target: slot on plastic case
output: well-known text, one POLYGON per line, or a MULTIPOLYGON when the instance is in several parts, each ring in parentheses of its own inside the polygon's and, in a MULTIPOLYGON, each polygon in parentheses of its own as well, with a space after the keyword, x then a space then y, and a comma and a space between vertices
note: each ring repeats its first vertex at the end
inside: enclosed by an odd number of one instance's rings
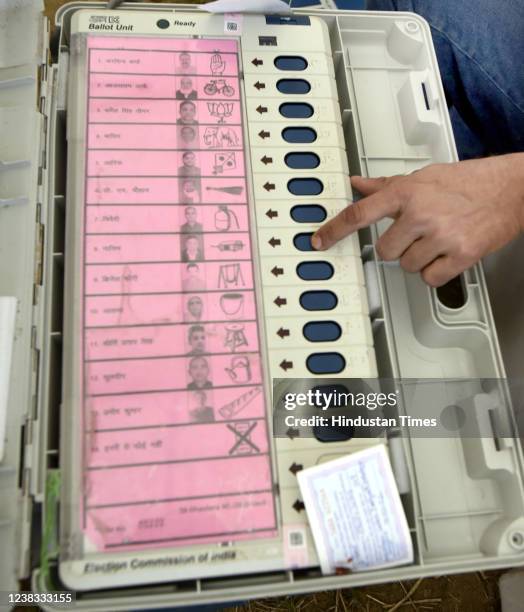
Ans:
POLYGON ((259 36, 258 38, 260 47, 261 46, 277 46, 277 38, 274 36, 259 36))
POLYGON ((26 438, 27 424, 23 423, 20 429, 19 461, 18 484, 18 488, 22 490, 25 468, 25 450, 26 438))
POLYGON ((438 108, 438 97, 430 74, 426 70, 409 73, 398 91, 397 96, 404 137, 409 146, 429 145, 433 150, 437 148, 440 135, 441 118, 438 108))
POLYGON ((54 203, 54 211, 53 222, 54 224, 52 236, 53 240, 53 253, 63 253, 65 246, 65 201, 63 196, 55 196, 54 203))
POLYGON ((468 300, 467 288, 466 288, 463 275, 459 275, 440 287, 436 289, 436 295, 439 303, 448 309, 454 310, 458 310, 464 307, 468 300))
POLYGON ((64 268, 63 253, 54 253, 52 257, 52 272, 53 276, 52 281, 53 300, 51 312, 51 331, 55 333, 61 333, 63 328, 63 313, 64 291, 64 268))
MULTIPOLYGON (((63 346, 61 333, 53 333, 51 337, 49 357, 49 381, 47 397, 48 405, 48 414, 49 422, 55 424, 59 423, 60 413, 62 382, 62 365, 63 367, 62 352, 63 346)), ((48 438, 49 448, 58 449, 60 444, 59 440, 60 436, 60 430, 58 425, 49 428, 48 438)), ((55 461, 57 468, 59 463, 59 457, 55 457, 55 461)))
POLYGON ((307 26, 311 25, 310 18, 306 15, 295 15, 291 16, 285 15, 266 15, 266 25, 289 25, 294 26, 296 25, 307 26))
POLYGON ((66 123, 66 115, 65 111, 61 110, 57 111, 56 124, 56 141, 61 144, 55 148, 55 166, 54 170, 55 192, 55 198, 61 195, 64 199, 66 191, 67 148, 66 123))
POLYGON ((421 85, 423 95, 425 104, 427 110, 430 110, 430 105, 427 91, 426 86, 424 82, 422 82, 421 85))

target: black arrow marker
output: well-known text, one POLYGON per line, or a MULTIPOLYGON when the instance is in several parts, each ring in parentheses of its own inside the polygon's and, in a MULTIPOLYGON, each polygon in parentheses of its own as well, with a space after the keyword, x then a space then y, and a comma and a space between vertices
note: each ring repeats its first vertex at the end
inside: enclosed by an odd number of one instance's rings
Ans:
POLYGON ((261 65, 263 65, 263 60, 257 59, 259 58, 254 58, 251 63, 255 66, 257 67, 261 65))
POLYGON ((290 467, 289 470, 292 474, 296 475, 296 473, 304 469, 302 464, 296 464, 294 461, 293 463, 290 467))
POLYGON ((293 368, 293 362, 289 361, 288 361, 284 359, 279 365, 284 371, 286 371, 293 368))
POLYGON ((273 159, 272 158, 265 155, 261 158, 261 162, 265 164, 266 165, 273 163, 273 159))
POLYGON ((262 83, 258 81, 254 84, 255 89, 256 88, 260 91, 261 89, 265 89, 265 83, 262 83))
POLYGON ((277 335, 279 335, 282 339, 290 335, 290 333, 289 329, 286 329, 282 327, 277 331, 277 335))
POLYGON ((306 508, 302 500, 297 499, 294 503, 292 507, 296 510, 297 513, 299 513, 306 508))
POLYGON ((268 108, 260 105, 256 108, 256 111, 260 114, 266 113, 268 112, 268 108))
POLYGON ((257 134, 263 139, 264 139, 270 136, 270 132, 269 132, 262 130, 257 134))
POLYGON ((271 271, 272 274, 277 277, 280 275, 282 275, 284 272, 283 268, 278 268, 280 267, 275 266, 271 271))
POLYGON ((290 426, 286 432, 286 436, 290 438, 292 440, 295 438, 300 436, 300 433, 298 429, 296 428, 291 428, 290 426))
POLYGON ((281 244, 281 240, 273 237, 267 242, 274 248, 276 246, 282 245, 281 244))
POLYGON ((270 209, 266 212, 266 216, 271 219, 275 217, 278 217, 278 212, 271 209, 270 209))
POLYGON ((278 297, 274 300, 274 302, 279 308, 283 305, 286 305, 287 303, 287 299, 283 298, 279 297, 281 296, 276 296, 278 297))
POLYGON ((275 184, 268 182, 266 182, 263 186, 265 190, 269 192, 270 191, 275 190, 275 184))

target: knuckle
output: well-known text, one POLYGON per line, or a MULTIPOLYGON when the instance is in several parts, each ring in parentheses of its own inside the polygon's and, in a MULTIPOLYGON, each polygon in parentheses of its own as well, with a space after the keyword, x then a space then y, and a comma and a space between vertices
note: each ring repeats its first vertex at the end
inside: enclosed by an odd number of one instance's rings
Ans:
POLYGON ((417 211, 414 207, 407 205, 402 212, 402 217, 405 222, 409 227, 416 228, 419 224, 417 211))
POLYGON ((398 181, 392 188, 398 199, 403 202, 405 210, 412 208, 416 211, 418 200, 419 202, 420 191, 419 186, 409 177, 404 177, 403 179, 398 181))
POLYGON ((390 261, 396 259, 396 255, 393 251, 391 246, 386 239, 380 238, 375 245, 375 249, 380 258, 385 261, 390 261))
POLYGON ((461 265, 466 266, 470 265, 477 260, 477 253, 475 247, 462 241, 461 241, 456 244, 454 251, 455 258, 461 265))
POLYGON ((425 210, 424 204, 427 197, 427 191, 426 187, 422 184, 414 181, 411 181, 407 188, 411 202, 416 205, 420 209, 425 210))
POLYGON ((323 243, 327 243, 329 244, 334 241, 335 237, 334 226, 335 221, 328 223, 322 227, 319 231, 320 237, 323 243))
POLYGON ((406 208, 406 213, 414 224, 427 232, 435 232, 442 224, 442 220, 435 212, 434 208, 431 204, 424 190, 417 189, 413 190, 411 198, 407 207, 406 208))
POLYGON ((359 226, 363 224, 365 217, 362 204, 361 205, 360 201, 349 205, 344 209, 343 214, 343 222, 348 225, 353 226, 359 226))
POLYGON ((406 208, 404 214, 406 221, 410 223, 410 225, 417 227, 423 227, 428 224, 429 216, 425 210, 420 206, 414 205, 413 201, 411 201, 406 208))
POLYGON ((380 259, 384 260, 386 256, 387 252, 384 244, 384 240, 380 239, 375 243, 375 250, 380 259))
POLYGON ((418 271, 419 267, 414 257, 410 255, 406 254, 400 258, 400 265, 406 272, 410 273, 414 273, 418 271))
POLYGON ((431 266, 423 270, 421 274, 423 279, 425 283, 434 288, 438 288, 447 282, 452 276, 447 276, 433 267, 431 266))
POLYGON ((446 245, 453 244, 454 239, 452 235, 450 235, 448 229, 444 227, 442 223, 436 223, 432 230, 432 237, 435 242, 440 245, 446 245))
POLYGON ((442 164, 438 163, 434 163, 429 165, 428 165, 420 169, 420 173, 419 176, 431 177, 436 176, 441 172, 441 170, 442 164))
POLYGON ((375 244, 375 250, 377 254, 380 259, 384 259, 383 255, 384 255, 382 242, 379 239, 375 244))
POLYGON ((408 177, 400 177, 395 181, 390 184, 390 189, 392 193, 400 198, 405 199, 410 191, 410 185, 408 177))
POLYGON ((434 232, 433 223, 431 216, 427 214, 424 210, 418 209, 415 207, 408 207, 403 213, 403 219, 406 225, 409 227, 410 231, 419 236, 432 234, 434 232))
POLYGON ((420 170, 418 174, 418 178, 425 182, 433 182, 435 181, 440 182, 441 177, 446 165, 441 163, 435 163, 425 167, 420 170))
POLYGON ((384 177, 381 178, 383 186, 386 187, 397 185, 402 182, 402 180, 405 178, 401 175, 394 175, 390 176, 384 177))

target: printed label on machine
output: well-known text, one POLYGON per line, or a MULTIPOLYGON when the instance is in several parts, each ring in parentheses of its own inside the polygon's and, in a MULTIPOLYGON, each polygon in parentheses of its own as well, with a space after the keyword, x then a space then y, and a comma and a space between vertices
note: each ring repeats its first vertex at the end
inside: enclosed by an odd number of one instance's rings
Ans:
POLYGON ((172 546, 276 536, 276 523, 255 290, 247 195, 237 41, 224 39, 145 38, 89 36, 86 168, 83 255, 83 307, 85 463, 84 470, 84 530, 98 550, 126 550, 159 545, 172 546))

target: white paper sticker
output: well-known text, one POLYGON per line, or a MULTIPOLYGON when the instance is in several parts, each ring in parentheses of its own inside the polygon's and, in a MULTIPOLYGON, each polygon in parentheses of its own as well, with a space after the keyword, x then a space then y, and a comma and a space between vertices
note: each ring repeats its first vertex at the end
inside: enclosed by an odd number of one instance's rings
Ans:
POLYGON ((289 6, 289 3, 282 0, 217 0, 198 6, 199 9, 213 13, 249 13, 272 14, 276 13, 281 14, 288 14, 292 12, 289 6))
POLYGON ((336 460, 306 469, 297 474, 299 483, 323 574, 331 574, 341 567, 355 571, 389 567, 413 562, 413 549, 409 529, 386 450, 383 445, 378 445, 336 460))
POLYGON ((226 34, 241 35, 242 31, 242 24, 243 18, 242 14, 236 13, 226 13, 224 16, 224 33, 226 34))
POLYGON ((295 568, 306 567, 309 562, 307 543, 307 534, 305 526, 301 524, 286 524, 283 528, 284 559, 285 559, 286 568, 295 568))

